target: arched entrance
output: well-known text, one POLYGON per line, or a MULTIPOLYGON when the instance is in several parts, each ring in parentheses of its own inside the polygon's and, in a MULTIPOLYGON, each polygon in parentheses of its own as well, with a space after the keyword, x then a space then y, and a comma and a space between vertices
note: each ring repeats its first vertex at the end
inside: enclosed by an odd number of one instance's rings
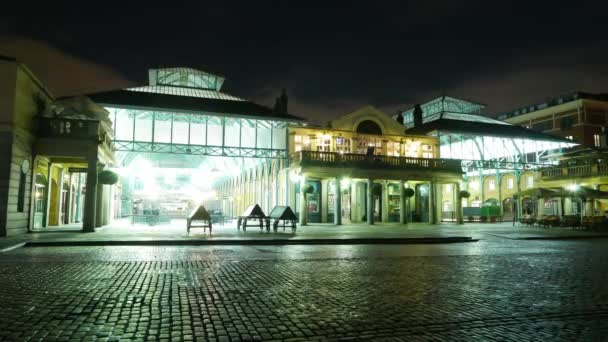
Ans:
POLYGON ((503 200, 502 206, 503 220, 512 220, 513 218, 513 201, 510 197, 503 200))

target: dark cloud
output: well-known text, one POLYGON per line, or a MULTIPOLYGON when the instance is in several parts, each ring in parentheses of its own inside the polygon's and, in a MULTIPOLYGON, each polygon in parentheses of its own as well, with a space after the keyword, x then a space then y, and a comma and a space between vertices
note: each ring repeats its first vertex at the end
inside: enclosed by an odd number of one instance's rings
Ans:
MULTIPOLYGON (((16 34, 46 42, 80 59, 111 68, 135 83, 146 83, 147 68, 162 66, 190 66, 226 75, 225 91, 271 105, 282 87, 288 89, 292 112, 321 122, 366 104, 372 104, 387 111, 393 111, 441 94, 463 96, 487 103, 489 112, 498 112, 566 92, 584 90, 593 92, 608 91, 604 56, 608 55, 604 14, 608 4, 584 2, 562 6, 556 2, 536 2, 450 1, 427 0, 423 1, 328 2, 262 1, 182 2, 162 3, 129 1, 117 4, 106 2, 91 9, 89 4, 44 4, 34 7, 17 4, 0 15, 0 32, 16 34)), ((64 81, 80 79, 78 74, 63 73, 64 81)))

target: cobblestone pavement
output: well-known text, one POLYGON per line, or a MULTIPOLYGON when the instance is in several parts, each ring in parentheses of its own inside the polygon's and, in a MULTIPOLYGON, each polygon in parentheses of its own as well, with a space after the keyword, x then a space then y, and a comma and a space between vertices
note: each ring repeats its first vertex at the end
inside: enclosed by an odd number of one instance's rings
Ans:
POLYGON ((608 255, 605 251, 606 242, 582 243, 554 242, 537 253, 439 255, 443 246, 426 246, 436 252, 423 253, 424 246, 417 246, 418 256, 399 253, 404 246, 355 247, 350 252, 334 253, 336 246, 259 248, 231 247, 181 247, 26 248, 0 254, 0 341, 40 340, 219 340, 279 340, 298 341, 321 340, 457 341, 502 340, 514 341, 541 340, 549 341, 608 340, 608 255))

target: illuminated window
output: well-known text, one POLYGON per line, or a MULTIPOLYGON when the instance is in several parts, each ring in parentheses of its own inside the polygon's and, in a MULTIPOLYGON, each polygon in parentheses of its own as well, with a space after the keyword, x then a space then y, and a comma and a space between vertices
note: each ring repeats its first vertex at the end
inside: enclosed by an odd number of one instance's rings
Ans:
POLYGON ((390 140, 387 144, 387 155, 392 156, 400 156, 400 148, 401 144, 398 142, 390 142, 390 140))
POLYGON ((594 146, 596 147, 600 147, 600 135, 598 134, 594 134, 594 146))
POLYGON ((341 154, 346 153, 350 153, 351 151, 351 140, 347 138, 341 137, 336 137, 336 151, 341 154))
POLYGON ((492 179, 488 181, 488 186, 489 190, 495 190, 496 184, 495 185, 495 180, 492 179))
POLYGON ((381 138, 374 136, 370 136, 362 135, 358 137, 356 145, 356 153, 361 154, 366 154, 369 147, 374 147, 374 155, 380 155, 382 152, 382 142, 381 138))
POLYGON ((298 152, 302 150, 302 136, 298 135, 295 135, 294 140, 294 146, 295 152, 298 152))
POLYGON ((411 142, 406 145, 405 157, 418 157, 418 150, 420 143, 418 142, 411 142))
POLYGON ((433 146, 428 144, 422 144, 422 157, 425 158, 433 158, 433 146))
POLYGON ((446 184, 445 187, 445 192, 448 194, 452 193, 452 184, 446 184))
POLYGON ((479 188, 479 183, 477 181, 473 181, 469 184, 471 188, 471 189, 476 190, 480 189, 479 188))
POLYGON ((514 179, 512 178, 507 178, 507 184, 506 182, 507 189, 513 189, 514 187, 514 179))
POLYGON ((527 177, 526 175, 526 187, 533 187, 534 183, 534 180, 532 175, 528 175, 527 177))
POLYGON ((317 138, 317 145, 316 147, 317 151, 328 152, 330 152, 331 142, 331 135, 327 134, 322 134, 324 135, 318 135, 317 138))

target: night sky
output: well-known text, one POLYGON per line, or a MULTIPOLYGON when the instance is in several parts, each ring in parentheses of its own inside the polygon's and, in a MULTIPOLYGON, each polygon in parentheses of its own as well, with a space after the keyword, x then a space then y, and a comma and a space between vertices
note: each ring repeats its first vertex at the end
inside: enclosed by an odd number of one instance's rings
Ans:
POLYGON ((127 0, 118 3, 80 1, 69 4, 47 1, 39 4, 25 1, 10 5, 4 4, 0 16, 0 54, 16 57, 30 66, 57 96, 68 95, 145 84, 149 67, 190 66, 226 76, 225 92, 271 106, 282 88, 286 88, 290 97, 290 112, 320 122, 370 104, 391 113, 442 94, 466 98, 487 104, 486 114, 494 114, 573 91, 608 92, 608 39, 608 6, 602 2, 572 2, 562 5, 555 1, 533 4, 508 1, 441 1, 395 2, 373 1, 362 4, 357 2, 307 1, 299 5, 294 1, 267 2, 195 1, 132 2, 127 0))

